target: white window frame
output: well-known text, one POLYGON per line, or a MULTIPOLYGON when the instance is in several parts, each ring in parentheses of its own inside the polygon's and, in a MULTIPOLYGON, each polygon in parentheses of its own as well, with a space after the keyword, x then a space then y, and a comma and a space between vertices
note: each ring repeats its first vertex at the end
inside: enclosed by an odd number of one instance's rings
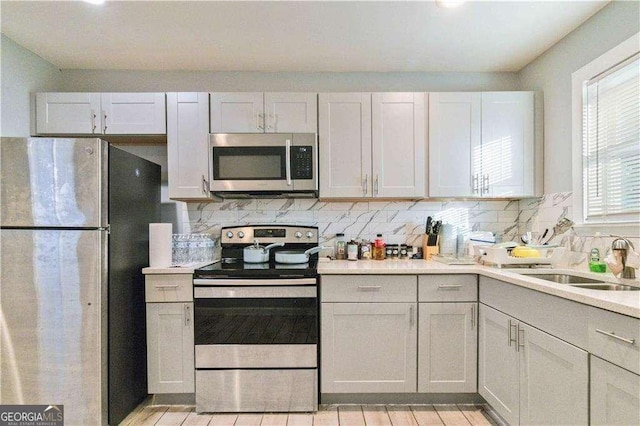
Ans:
POLYGON ((638 52, 640 44, 640 32, 633 36, 589 63, 572 74, 572 158, 573 208, 575 225, 574 230, 580 235, 593 235, 597 232, 605 234, 613 234, 634 237, 640 236, 640 220, 632 222, 620 223, 585 223, 584 216, 583 165, 583 90, 585 82, 606 71, 638 52))

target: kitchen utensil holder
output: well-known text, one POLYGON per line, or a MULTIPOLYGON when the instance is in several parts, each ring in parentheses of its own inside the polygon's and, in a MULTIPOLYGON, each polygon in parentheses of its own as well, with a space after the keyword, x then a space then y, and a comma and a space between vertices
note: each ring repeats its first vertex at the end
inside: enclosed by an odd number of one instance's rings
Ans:
POLYGON ((432 246, 427 245, 429 235, 424 233, 423 238, 422 244, 423 258, 426 260, 431 260, 431 258, 434 254, 438 254, 440 250, 439 248, 440 236, 437 237, 436 241, 436 245, 432 246))

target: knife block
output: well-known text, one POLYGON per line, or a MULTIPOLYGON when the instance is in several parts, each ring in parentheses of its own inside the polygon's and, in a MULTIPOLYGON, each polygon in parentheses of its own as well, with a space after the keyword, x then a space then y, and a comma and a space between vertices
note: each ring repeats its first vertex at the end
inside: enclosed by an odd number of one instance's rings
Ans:
POLYGON ((434 254, 438 254, 439 252, 439 243, 440 238, 439 234, 436 240, 436 245, 432 246, 428 246, 427 244, 428 240, 428 234, 424 234, 423 237, 422 245, 423 259, 427 260, 431 260, 431 258, 434 254))

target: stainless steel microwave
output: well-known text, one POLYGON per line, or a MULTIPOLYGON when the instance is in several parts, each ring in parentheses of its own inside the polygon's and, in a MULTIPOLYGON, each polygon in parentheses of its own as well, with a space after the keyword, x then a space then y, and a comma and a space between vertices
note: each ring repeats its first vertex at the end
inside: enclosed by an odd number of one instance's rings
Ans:
POLYGON ((215 194, 222 197, 283 196, 318 197, 318 151, 317 134, 283 133, 243 134, 210 134, 209 152, 210 156, 210 190, 215 194))

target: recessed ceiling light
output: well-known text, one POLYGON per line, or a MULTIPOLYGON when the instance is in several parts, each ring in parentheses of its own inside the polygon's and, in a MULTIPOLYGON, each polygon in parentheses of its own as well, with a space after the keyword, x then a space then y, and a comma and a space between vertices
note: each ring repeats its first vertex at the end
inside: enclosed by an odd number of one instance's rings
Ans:
POLYGON ((437 0, 435 1, 437 6, 443 8, 453 8, 461 6, 466 1, 464 0, 437 0))
POLYGON ((84 2, 96 5, 100 5, 104 4, 106 0, 83 0, 84 2))

